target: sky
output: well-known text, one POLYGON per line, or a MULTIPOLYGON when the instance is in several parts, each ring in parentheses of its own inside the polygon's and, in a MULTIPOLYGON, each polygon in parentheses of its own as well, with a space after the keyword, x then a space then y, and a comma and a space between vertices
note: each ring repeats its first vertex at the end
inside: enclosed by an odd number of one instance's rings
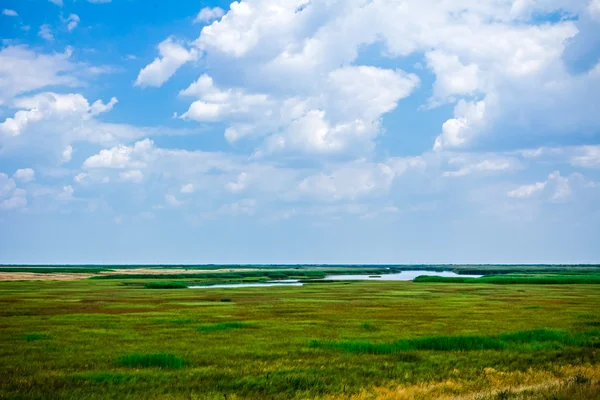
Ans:
POLYGON ((246 0, 230 3, 224 1, 58 0, 2 0, 0 11, 0 263, 39 264, 114 263, 350 263, 354 264, 487 263, 600 263, 600 0, 246 0))

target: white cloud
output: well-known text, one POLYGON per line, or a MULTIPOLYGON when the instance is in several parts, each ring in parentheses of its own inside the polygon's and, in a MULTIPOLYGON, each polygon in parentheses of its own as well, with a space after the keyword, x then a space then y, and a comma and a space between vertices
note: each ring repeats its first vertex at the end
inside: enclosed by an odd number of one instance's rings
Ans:
POLYGON ((25 196, 17 195, 13 196, 0 202, 0 209, 3 210, 12 210, 25 208, 27 205, 27 200, 25 196))
POLYGON ((581 146, 578 150, 578 154, 571 156, 571 163, 576 166, 591 168, 594 167, 600 167, 600 146, 581 146))
POLYGON ((184 204, 184 202, 177 199, 174 195, 170 194, 166 194, 165 196, 165 200, 169 206, 174 207, 178 207, 184 204))
POLYGON ((379 192, 384 192, 388 190, 395 176, 394 170, 386 164, 380 163, 376 164, 363 161, 358 161, 337 167, 329 174, 321 173, 308 177, 301 181, 298 187, 299 193, 327 201, 336 201, 342 199, 353 199, 379 192))
POLYGON ((62 152, 61 157, 61 161, 62 163, 66 163, 70 161, 72 157, 73 149, 73 148, 71 145, 67 145, 62 152))
POLYGON ((466 65, 462 63, 457 55, 448 54, 439 50, 435 50, 426 53, 427 64, 437 76, 433 89, 433 98, 440 101, 445 101, 454 96, 461 95, 467 95, 474 94, 480 88, 479 67, 473 63, 466 65))
POLYGON ((10 179, 9 178, 6 174, 2 173, 0 173, 0 198, 4 198, 5 197, 16 188, 16 184, 15 184, 14 180, 10 179))
POLYGON ((572 193, 571 182, 575 181, 582 182, 583 178, 580 174, 576 173, 571 174, 569 177, 562 177, 559 171, 553 171, 548 176, 546 180, 542 182, 537 182, 533 184, 521 186, 514 190, 508 192, 508 196, 521 199, 528 198, 539 192, 546 191, 548 201, 555 202, 565 202, 571 199, 572 193))
POLYGON ((600 0, 590 0, 588 7, 588 11, 592 18, 597 21, 600 21, 600 0))
POLYGON ((196 17, 194 21, 195 23, 201 22, 206 23, 221 18, 225 13, 225 11, 219 7, 209 8, 211 7, 203 7, 196 17))
POLYGON ((113 0, 86 0, 89 2, 94 4, 98 4, 109 3, 113 0))
POLYGON ((75 183, 80 184, 84 183, 86 179, 89 175, 86 173, 79 173, 73 179, 75 183))
POLYGON ((64 53, 39 54, 25 46, 8 46, 0 50, 0 105, 9 101, 18 95, 53 85, 75 87, 83 84, 77 75, 89 73, 89 68, 85 65, 71 62, 72 49, 68 48, 64 53))
POLYGON ((60 201, 61 201, 65 202, 73 200, 73 195, 75 191, 73 187, 70 185, 64 185, 62 189, 57 195, 56 198, 60 201))
POLYGON ((535 182, 537 183, 527 185, 523 185, 511 191, 509 191, 507 195, 510 197, 519 198, 529 198, 534 194, 544 189, 546 185, 546 182, 535 182))
POLYGON ((80 21, 80 19, 78 15, 74 14, 70 14, 67 18, 62 21, 67 24, 67 29, 69 32, 75 29, 78 25, 80 21))
POLYGON ((180 190, 181 193, 185 194, 189 194, 194 192, 195 191, 195 187, 194 184, 189 183, 184 185, 183 185, 180 190))
MULTIPOLYGON (((207 54, 208 65, 228 65, 227 73, 235 74, 237 87, 256 93, 264 93, 280 104, 293 97, 305 105, 304 116, 311 112, 307 129, 335 132, 338 125, 348 125, 357 119, 349 110, 369 107, 381 98, 371 96, 368 102, 353 102, 352 98, 337 98, 329 103, 323 98, 329 95, 326 79, 334 71, 355 62, 362 49, 377 44, 383 54, 394 57, 425 54, 426 64, 435 75, 433 94, 427 105, 435 106, 445 102, 459 101, 452 116, 444 124, 434 145, 437 150, 469 147, 488 134, 500 135, 507 131, 530 132, 532 125, 547 129, 553 134, 567 131, 576 125, 592 132, 600 127, 600 118, 591 109, 595 94, 600 88, 600 74, 589 73, 573 77, 564 66, 562 55, 571 38, 578 34, 578 25, 570 18, 542 24, 532 21, 533 16, 557 13, 574 16, 585 8, 594 9, 596 2, 484 1, 463 0, 443 3, 433 0, 403 2, 402 7, 391 7, 389 2, 365 2, 358 0, 330 3, 310 2, 306 0, 286 1, 247 0, 233 3, 230 10, 218 21, 204 27, 194 45, 207 54), (315 118, 318 112, 324 113, 324 118, 315 118)), ((277 133, 264 147, 273 149, 294 148, 284 131, 291 121, 282 120, 283 111, 270 108, 269 118, 235 121, 226 130, 228 140, 250 137, 260 132, 277 133)), ((379 122, 363 120, 364 136, 375 137, 379 129, 379 122)), ((205 115, 221 114, 221 108, 205 101, 196 105, 205 115)), ((220 83, 225 74, 208 71, 220 83)), ((344 145, 337 151, 345 151, 354 146, 344 145)), ((358 84, 369 79, 357 79, 350 82, 358 84)), ((312 146, 302 145, 304 152, 312 146)), ((353 128, 350 135, 357 136, 353 128)))
POLYGON ((134 182, 135 183, 141 183, 144 177, 143 174, 140 170, 128 170, 126 171, 120 172, 119 176, 120 176, 121 180, 126 181, 134 182))
POLYGON ((145 139, 135 143, 135 145, 131 147, 122 145, 108 149, 101 150, 99 154, 91 156, 84 162, 83 167, 88 168, 138 168, 146 166, 148 157, 148 151, 154 147, 153 141, 149 139, 145 139))
POLYGON ((514 160, 507 158, 498 158, 494 159, 486 159, 482 161, 468 164, 457 170, 451 171, 446 171, 441 174, 445 177, 460 177, 469 175, 478 172, 497 172, 504 171, 516 168, 517 162, 514 160))
POLYGON ((236 180, 228 183, 227 184, 226 186, 229 191, 233 193, 237 193, 242 191, 247 187, 248 181, 248 174, 245 172, 241 172, 238 176, 236 180))
POLYGON ((237 122, 226 128, 225 135, 228 141, 233 142, 249 136, 271 134, 256 155, 261 155, 284 151, 297 151, 311 153, 336 153, 351 147, 364 149, 370 147, 367 143, 380 132, 379 121, 381 115, 394 109, 399 99, 408 96, 420 83, 415 74, 407 74, 399 70, 395 71, 366 66, 334 69, 323 82, 324 95, 315 93, 315 97, 304 99, 294 97, 283 99, 279 102, 269 96, 259 93, 248 93, 243 89, 232 88, 223 90, 216 87, 212 78, 205 74, 179 94, 199 97, 181 117, 201 121, 216 121, 234 118, 237 122))
POLYGON ((61 7, 63 6, 63 0, 49 0, 50 2, 55 4, 61 7))
POLYGON ((13 179, 19 180, 23 182, 29 182, 35 180, 35 171, 31 168, 25 168, 23 169, 18 169, 15 173, 14 172, 13 179))
POLYGON ((194 49, 189 50, 174 41, 173 37, 169 37, 158 45, 160 57, 158 57, 151 63, 145 67, 140 71, 136 80, 135 85, 144 87, 149 86, 159 87, 171 77, 185 63, 195 60, 199 53, 194 49))
POLYGON ((193 83, 186 89, 181 91, 179 95, 198 97, 200 100, 193 102, 188 111, 180 117, 200 121, 216 121, 221 119, 226 116, 233 115, 256 113, 262 108, 270 105, 270 101, 266 95, 260 94, 246 94, 245 91, 238 89, 230 89, 223 91, 217 88, 214 84, 213 79, 204 73, 197 81, 193 83))
POLYGON ((476 102, 468 102, 461 99, 455 107, 454 113, 456 117, 446 121, 442 126, 442 134, 436 138, 434 145, 434 150, 440 150, 448 148, 455 148, 464 146, 470 139, 477 134, 478 130, 482 127, 486 113, 486 102, 483 100, 476 102))
POLYGON ((117 99, 113 97, 106 105, 99 100, 90 106, 86 98, 79 94, 60 94, 48 92, 33 96, 20 98, 15 100, 14 104, 17 108, 26 109, 16 112, 12 118, 8 118, 2 123, 0 123, 0 132, 10 136, 18 136, 30 123, 34 123, 52 117, 58 117, 63 118, 75 115, 83 119, 88 119, 100 113, 108 111, 117 103, 117 99))
POLYGON ((15 10, 9 9, 3 9, 2 14, 6 16, 13 17, 17 17, 18 15, 18 14, 15 10))
POLYGON ((40 28, 38 34, 40 37, 48 41, 52 41, 55 39, 54 38, 51 27, 49 24, 44 24, 40 26, 40 28))

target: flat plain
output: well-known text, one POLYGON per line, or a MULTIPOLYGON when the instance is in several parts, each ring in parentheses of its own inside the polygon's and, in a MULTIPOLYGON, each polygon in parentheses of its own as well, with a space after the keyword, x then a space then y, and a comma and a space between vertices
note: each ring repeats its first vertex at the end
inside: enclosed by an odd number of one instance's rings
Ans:
MULTIPOLYGON (((0 282, 0 399, 391 399, 434 398, 496 399, 523 398, 556 399, 600 399, 600 292, 597 284, 505 284, 450 282, 341 281, 286 287, 218 289, 148 289, 148 279, 134 278, 20 281, 0 282)), ((208 280, 183 278, 177 282, 200 283, 208 280)))

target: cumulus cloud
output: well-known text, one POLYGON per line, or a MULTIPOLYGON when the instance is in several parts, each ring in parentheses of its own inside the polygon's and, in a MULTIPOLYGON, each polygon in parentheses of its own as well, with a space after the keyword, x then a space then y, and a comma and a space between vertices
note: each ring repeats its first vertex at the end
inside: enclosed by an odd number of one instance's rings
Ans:
POLYGON ((137 183, 143 182, 142 181, 144 177, 143 173, 139 170, 129 170, 121 172, 120 171, 119 175, 122 181, 127 181, 137 183))
POLYGON ((553 202, 565 202, 571 199, 572 195, 572 182, 574 181, 583 182, 583 176, 577 173, 574 173, 567 177, 562 176, 559 171, 553 171, 548 176, 546 180, 541 182, 537 182, 533 184, 523 185, 507 193, 508 196, 513 198, 524 199, 532 197, 534 194, 539 193, 547 192, 547 200, 553 202))
POLYGON ((184 202, 177 199, 174 195, 170 194, 166 194, 165 196, 165 200, 168 205, 172 207, 178 207, 184 204, 184 202))
POLYGON ((546 185, 546 182, 535 182, 537 183, 526 185, 522 185, 515 189, 508 192, 507 194, 509 197, 520 198, 529 198, 534 194, 544 189, 546 185))
POLYGON ((41 24, 39 31, 38 30, 38 35, 42 38, 48 41, 52 41, 55 39, 54 38, 51 27, 49 24, 43 24, 42 26, 41 24))
POLYGON ((368 66, 336 68, 325 77, 319 92, 308 98, 291 97, 279 100, 261 93, 250 93, 238 88, 221 89, 216 86, 213 79, 205 74, 179 94, 197 97, 182 118, 204 121, 236 120, 225 131, 225 138, 232 143, 247 137, 268 135, 263 144, 256 154, 260 156, 273 153, 294 151, 309 153, 337 153, 351 148, 363 150, 371 148, 370 141, 380 133, 380 116, 395 109, 399 100, 409 95, 419 84, 418 76, 399 70, 389 70, 368 66))
POLYGON ((18 14, 15 10, 9 9, 3 9, 2 14, 5 16, 13 17, 17 17, 18 15, 18 14))
POLYGON ((48 92, 33 96, 20 98, 14 101, 14 104, 17 108, 26 109, 16 112, 12 118, 8 118, 2 123, 0 123, 0 132, 12 136, 19 136, 30 123, 34 123, 55 116, 66 117, 64 116, 76 115, 84 119, 88 119, 100 113, 109 111, 117 103, 117 99, 113 97, 106 105, 99 100, 90 106, 86 98, 79 94, 60 94, 48 92))
POLYGON ((149 155, 149 150, 154 149, 154 144, 152 140, 148 139, 144 139, 143 141, 136 142, 134 146, 129 146, 121 145, 108 149, 101 150, 99 154, 91 156, 84 162, 83 167, 88 168, 138 168, 146 166, 149 155))
POLYGON ((225 11, 219 7, 209 8, 211 7, 203 7, 195 18, 194 22, 198 23, 199 22, 206 23, 221 18, 225 13, 225 11))
MULTIPOLYGON (((562 55, 569 40, 578 34, 579 25, 569 18, 542 24, 534 23, 533 16, 556 12, 569 17, 585 12, 584 1, 566 2, 504 2, 464 0, 442 4, 435 0, 405 2, 402 7, 390 7, 389 3, 353 0, 336 3, 335 7, 303 0, 278 2, 276 7, 264 0, 249 0, 234 3, 222 18, 203 28, 195 44, 216 65, 232 65, 227 68, 256 93, 266 93, 280 104, 292 98, 305 106, 304 115, 308 115, 302 128, 323 132, 343 130, 351 135, 376 137, 380 123, 361 119, 362 135, 357 135, 357 128, 340 128, 352 125, 351 110, 378 104, 377 90, 360 92, 371 101, 356 101, 350 96, 329 103, 319 100, 329 95, 327 77, 356 61, 361 48, 379 44, 383 55, 400 56, 424 53, 426 65, 435 76, 432 96, 427 103, 428 108, 455 101, 454 115, 444 123, 434 144, 436 150, 468 148, 489 135, 499 135, 506 131, 524 133, 532 132, 531 126, 542 127, 552 134, 568 132, 575 123, 591 133, 600 126, 600 117, 596 117, 589 105, 594 103, 594 95, 600 88, 600 75, 591 71, 583 76, 573 77, 563 64, 562 55), (335 112, 345 112, 346 119, 341 122, 335 112)), ((270 124, 262 120, 236 121, 225 130, 228 140, 251 137, 257 132, 277 131, 277 135, 269 139, 261 152, 296 147, 294 141, 283 132, 290 123, 281 120, 282 111, 270 108, 266 110, 270 124)), ((196 103, 199 114, 206 116, 222 115, 221 108, 214 103, 196 103)), ((360 79, 350 79, 351 84, 370 82, 367 74, 360 79)), ((595 9, 595 2, 589 2, 588 15, 595 9)), ((299 147, 304 151, 312 147, 305 144, 299 147)))
POLYGON ((0 173, 0 198, 2 198, 6 196, 13 191, 16 187, 14 180, 9 178, 8 175, 4 174, 5 173, 0 173))
POLYGON ((35 180, 35 171, 31 168, 25 168, 23 169, 19 169, 14 173, 13 178, 14 179, 24 182, 30 182, 34 180, 35 180))
POLYGON ((221 90, 215 86, 213 79, 204 73, 199 79, 184 90, 180 92, 180 96, 193 96, 201 99, 192 103, 188 111, 180 117, 200 121, 216 121, 220 120, 226 116, 252 113, 270 105, 270 101, 267 95, 259 94, 246 94, 244 90, 236 89, 221 90))
POLYGON ((61 161, 62 163, 66 163, 70 161, 72 157, 73 149, 73 148, 71 145, 67 145, 62 152, 61 157, 61 161))
POLYGON ((148 86, 160 87, 165 82, 185 63, 195 60, 199 53, 194 49, 187 49, 180 44, 176 43, 173 37, 169 37, 158 45, 159 52, 160 56, 140 71, 134 85, 143 87, 148 86))
POLYGON ((3 210, 12 210, 25 208, 27 205, 27 201, 26 197, 22 196, 13 196, 13 197, 3 200, 0 203, 0 209, 3 210))
POLYGON ((227 183, 226 187, 230 192, 237 193, 242 191, 247 187, 248 181, 248 175, 246 172, 242 172, 236 177, 238 178, 234 181, 227 183))
POLYGON ((63 23, 67 24, 67 29, 69 32, 74 30, 78 25, 80 21, 80 19, 78 15, 74 14, 70 14, 66 19, 63 19, 63 23))

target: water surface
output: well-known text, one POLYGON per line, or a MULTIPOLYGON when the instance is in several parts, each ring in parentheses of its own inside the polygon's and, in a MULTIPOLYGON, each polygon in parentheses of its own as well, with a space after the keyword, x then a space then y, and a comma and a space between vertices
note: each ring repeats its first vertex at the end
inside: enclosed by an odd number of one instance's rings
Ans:
MULTIPOLYGON (((315 281, 320 281, 327 280, 331 281, 352 280, 376 280, 399 281, 411 281, 418 276, 424 275, 431 276, 454 277, 478 278, 482 275, 459 275, 450 271, 437 272, 433 271, 418 270, 416 271, 403 271, 399 273, 376 275, 361 274, 359 275, 329 275, 322 279, 315 279, 315 281)), ((288 279, 286 280, 276 280, 258 283, 221 284, 206 286, 191 286, 188 288, 195 289, 226 288, 261 287, 278 286, 302 286, 304 284, 294 279, 288 279)))
POLYGON ((288 280, 284 281, 274 281, 259 283, 250 283, 228 284, 222 284, 203 286, 189 286, 189 288, 194 289, 199 289, 222 288, 232 288, 255 287, 283 286, 300 286, 304 285, 296 280, 288 280))
POLYGON ((433 271, 416 270, 414 271, 403 271, 399 273, 384 274, 376 276, 372 275, 329 275, 324 278, 324 280, 377 280, 400 281, 413 281, 416 277, 424 275, 429 276, 452 277, 478 278, 483 275, 460 275, 450 271, 437 272, 433 271))

